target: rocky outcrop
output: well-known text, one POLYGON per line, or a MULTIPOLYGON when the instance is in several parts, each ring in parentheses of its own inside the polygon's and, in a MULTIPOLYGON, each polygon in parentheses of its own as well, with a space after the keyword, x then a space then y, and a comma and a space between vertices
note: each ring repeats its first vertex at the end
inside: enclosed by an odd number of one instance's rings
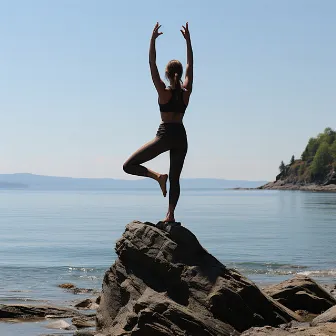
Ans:
POLYGON ((289 182, 286 180, 277 180, 279 181, 270 182, 256 189, 265 190, 299 190, 303 191, 320 192, 336 192, 336 185, 334 184, 328 184, 324 185, 312 183, 297 183, 289 182))
POLYGON ((72 317, 80 315, 80 313, 74 310, 66 308, 53 306, 36 306, 21 304, 16 304, 10 305, 0 304, 0 318, 23 319, 46 318, 44 317, 57 318, 63 318, 72 317))
POLYGON ((266 288, 265 292, 280 303, 293 311, 302 310, 306 311, 312 314, 320 314, 336 304, 336 300, 326 291, 313 280, 307 276, 299 275, 282 283, 266 288))
POLYGON ((227 268, 201 246, 195 236, 183 226, 167 226, 161 229, 150 223, 132 222, 126 226, 126 230, 116 245, 117 260, 105 274, 103 282, 100 305, 97 312, 97 325, 99 330, 110 335, 163 336, 196 335, 203 336, 233 336, 254 326, 279 325, 300 317, 260 291, 256 285, 235 270, 227 268))
POLYGON ((327 176, 323 184, 326 185, 336 185, 336 171, 334 170, 332 170, 327 176))
POLYGON ((313 320, 311 324, 314 326, 325 323, 330 322, 336 323, 336 305, 326 311, 322 314, 318 316, 313 320))

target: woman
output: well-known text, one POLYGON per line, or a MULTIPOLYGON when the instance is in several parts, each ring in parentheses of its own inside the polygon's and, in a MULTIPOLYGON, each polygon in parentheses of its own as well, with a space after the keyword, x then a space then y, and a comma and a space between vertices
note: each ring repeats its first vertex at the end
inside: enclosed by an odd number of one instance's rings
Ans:
POLYGON ((150 177, 158 182, 164 197, 167 195, 166 186, 168 175, 155 172, 141 165, 154 158, 163 152, 170 151, 169 190, 169 205, 167 215, 163 222, 174 223, 175 221, 174 213, 180 194, 180 177, 188 147, 186 132, 182 122, 186 108, 187 108, 192 90, 193 74, 193 55, 188 25, 182 26, 181 32, 186 41, 187 49, 187 61, 185 78, 183 84, 181 80, 183 71, 182 65, 178 60, 173 60, 168 63, 165 70, 166 77, 170 84, 167 88, 160 77, 156 63, 156 56, 155 41, 163 33, 159 32, 160 26, 158 22, 154 28, 150 42, 149 57, 149 61, 151 74, 154 85, 158 93, 158 101, 160 109, 162 122, 160 125, 155 138, 135 152, 125 163, 123 167, 124 171, 129 174, 140 176, 150 177))

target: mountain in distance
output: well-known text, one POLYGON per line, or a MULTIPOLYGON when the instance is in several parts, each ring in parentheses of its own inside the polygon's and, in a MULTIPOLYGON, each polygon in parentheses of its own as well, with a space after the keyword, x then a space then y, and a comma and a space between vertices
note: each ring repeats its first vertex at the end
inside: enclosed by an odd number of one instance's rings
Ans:
MULTIPOLYGON (((62 177, 38 175, 27 173, 17 173, 15 174, 0 174, 0 183, 25 186, 29 189, 38 190, 100 190, 123 189, 150 189, 157 187, 155 180, 145 178, 134 180, 127 180, 107 178, 82 178, 62 177)), ((181 187, 185 189, 220 189, 243 188, 255 188, 265 184, 268 181, 256 181, 234 180, 230 180, 210 178, 181 178, 181 187)))
POLYGON ((20 183, 16 183, 6 182, 0 181, 0 189, 24 189, 28 187, 27 185, 20 183))

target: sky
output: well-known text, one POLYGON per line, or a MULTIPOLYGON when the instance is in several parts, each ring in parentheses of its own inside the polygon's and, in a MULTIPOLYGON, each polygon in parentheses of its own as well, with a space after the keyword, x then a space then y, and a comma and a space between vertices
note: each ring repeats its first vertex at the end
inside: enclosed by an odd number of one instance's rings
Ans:
MULTIPOLYGON (((180 32, 181 25, 188 20, 194 52, 194 83, 192 96, 184 120, 188 136, 189 148, 182 176, 191 178, 198 177, 257 180, 274 180, 281 160, 288 162, 293 154, 299 158, 309 138, 336 124, 336 19, 336 2, 332 0, 255 0, 171 1, 48 0, 0 0, 0 173, 15 173, 22 172, 57 176, 129 178, 122 170, 123 162, 136 150, 154 137, 161 120, 157 103, 157 94, 151 80, 148 64, 148 50, 152 29, 157 21, 161 22, 163 35, 157 40, 157 65, 163 76, 166 63, 171 59, 180 59, 184 65, 186 61, 185 42, 180 32)), ((169 170, 169 157, 166 152, 146 165, 164 174, 169 170)))

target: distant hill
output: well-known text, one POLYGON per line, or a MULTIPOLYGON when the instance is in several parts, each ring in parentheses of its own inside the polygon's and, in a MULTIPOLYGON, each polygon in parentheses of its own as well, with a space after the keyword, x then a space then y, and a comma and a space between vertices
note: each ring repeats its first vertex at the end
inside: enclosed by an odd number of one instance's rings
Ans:
POLYGON ((27 188, 27 185, 20 183, 13 183, 0 181, 0 189, 22 189, 27 188))
MULTIPOLYGON (((28 189, 68 190, 100 190, 123 189, 149 189, 157 187, 156 182, 150 179, 126 180, 107 178, 81 178, 61 177, 37 175, 22 173, 16 174, 0 174, 0 181, 10 184, 25 185, 28 189)), ((266 181, 224 180, 226 179, 198 178, 186 178, 181 180, 181 187, 187 189, 191 188, 194 189, 215 189, 238 188, 256 188, 266 183, 266 181)))

